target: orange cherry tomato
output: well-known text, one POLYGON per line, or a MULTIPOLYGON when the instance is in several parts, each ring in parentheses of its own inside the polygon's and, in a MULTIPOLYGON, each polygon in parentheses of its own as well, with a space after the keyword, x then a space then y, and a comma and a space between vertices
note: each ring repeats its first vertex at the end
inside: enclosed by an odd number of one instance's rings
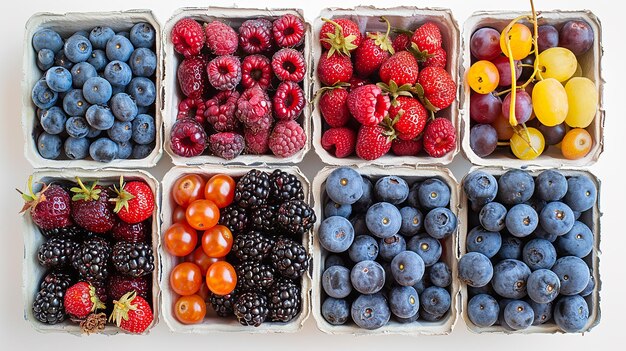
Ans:
POLYGON ((202 283, 202 278, 201 269, 196 264, 189 262, 183 262, 175 266, 170 275, 170 286, 177 294, 185 296, 188 295, 192 295, 198 292, 202 283))
POLYGON ((196 174, 189 174, 180 178, 176 181, 172 190, 172 195, 175 202, 182 207, 186 207, 194 201, 202 198, 205 183, 204 179, 200 176, 196 174))
POLYGON ((223 257, 209 257, 204 251, 202 247, 198 247, 187 257, 186 261, 194 263, 200 267, 203 276, 205 276, 207 271, 210 266, 216 262, 225 260, 223 257))
POLYGON ((163 239, 166 251, 175 256, 184 256, 190 254, 196 248, 198 241, 198 235, 195 229, 190 226, 186 223, 175 223, 167 229, 164 234, 163 239))
POLYGON ((198 230, 206 230, 211 228, 218 223, 220 215, 218 208, 212 200, 196 200, 189 205, 186 210, 186 220, 190 226, 198 230))
POLYGON ((176 206, 172 214, 172 223, 177 223, 181 222, 186 223, 186 216, 185 218, 186 209, 181 206, 176 206))
POLYGON ((201 284, 200 290, 196 293, 205 301, 207 301, 209 297, 210 292, 207 285, 205 284, 201 284))
POLYGON ((207 286, 211 292, 217 295, 226 295, 230 293, 235 289, 237 282, 237 275, 233 266, 225 261, 218 261, 209 267, 206 277, 206 282, 207 286))
POLYGON ((205 187, 204 191, 204 195, 205 199, 214 201, 218 208, 223 208, 231 204, 234 198, 235 186, 235 182, 233 178, 227 175, 223 174, 217 174, 210 178, 205 187))
POLYGON ((182 296, 176 301, 174 310, 175 316, 180 323, 187 324, 195 324, 201 322, 204 318, 206 314, 206 304, 202 297, 194 294, 195 295, 182 296))
POLYGON ((222 225, 217 225, 205 231, 202 236, 201 243, 203 251, 210 257, 224 257, 230 252, 233 242, 233 236, 230 230, 226 227, 222 225))

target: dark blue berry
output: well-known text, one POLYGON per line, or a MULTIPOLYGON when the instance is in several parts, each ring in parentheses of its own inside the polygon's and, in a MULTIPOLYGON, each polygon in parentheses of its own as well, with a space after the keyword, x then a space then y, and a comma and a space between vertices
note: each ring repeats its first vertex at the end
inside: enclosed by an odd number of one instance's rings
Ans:
POLYGON ((349 257, 355 263, 368 260, 375 260, 378 255, 379 249, 377 241, 373 237, 366 235, 357 235, 352 244, 348 250, 349 257))
POLYGON ((107 41, 105 50, 107 58, 111 61, 117 60, 125 62, 128 61, 134 49, 133 45, 128 38, 123 36, 119 33, 107 41))
POLYGON ((69 159, 76 160, 84 159, 89 155, 89 151, 90 143, 88 139, 84 138, 80 138, 68 137, 65 141, 64 146, 64 150, 65 154, 69 159))
POLYGON ((425 271, 425 267, 423 259, 416 253, 412 251, 403 251, 394 257, 391 263, 391 270, 393 277, 398 284, 402 286, 412 286, 422 279, 425 271))
POLYGON ((458 276, 461 281, 471 287, 483 287, 489 283, 493 276, 493 267, 491 261, 483 254, 476 252, 469 252, 462 256, 458 264, 458 276))
POLYGON ((153 46, 155 42, 155 36, 156 34, 154 28, 150 24, 143 22, 134 25, 131 29, 129 33, 129 38, 132 44, 137 48, 149 48, 153 46))
POLYGON ((422 182, 418 190, 418 199, 423 209, 429 210, 440 207, 447 207, 450 201, 451 192, 447 184, 440 180, 435 178, 431 178, 422 182))
POLYGON ((511 205, 524 203, 530 199, 533 195, 535 186, 533 178, 529 173, 521 170, 513 169, 502 174, 498 180, 498 197, 502 203, 511 205))
POLYGON ((53 30, 49 29, 41 29, 33 34, 32 43, 34 50, 38 52, 43 49, 48 49, 55 53, 59 52, 63 47, 63 41, 61 37, 58 33, 53 30))
POLYGON ((118 148, 117 144, 111 140, 107 138, 99 138, 91 144, 89 149, 89 153, 92 159, 99 162, 109 162, 116 158, 117 158, 118 148))
POLYGON ((157 64, 157 59, 156 55, 152 50, 145 48, 138 48, 132 53, 128 63, 132 71, 133 75, 141 77, 151 77, 155 73, 157 64))
POLYGON ((98 76, 96 69, 92 65, 87 62, 80 62, 73 66, 71 70, 72 80, 74 88, 78 88, 82 89, 86 81, 90 78, 98 76))
POLYGON ((395 176, 387 176, 379 179, 374 186, 374 190, 375 194, 379 201, 386 202, 396 205, 402 203, 407 199, 409 192, 409 187, 405 180, 399 177, 395 176))
POLYGON ((156 89, 155 85, 153 81, 147 78, 143 77, 134 77, 130 82, 127 88, 127 92, 135 101, 138 106, 148 106, 152 105, 155 101, 156 97, 156 89))
POLYGON ((72 62, 77 63, 87 61, 91 54, 92 50, 92 46, 90 41, 84 36, 75 34, 66 40, 64 47, 64 51, 67 58, 72 62))
POLYGON ((372 234, 380 238, 384 238, 389 237, 398 233, 401 227, 402 219, 400 212, 394 205, 386 202, 379 202, 370 207, 367 211, 366 216, 366 223, 367 227, 372 234))
POLYGON ((333 216, 325 219, 321 224, 318 231, 319 240, 322 247, 331 252, 340 253, 348 250, 354 239, 355 234, 351 223, 345 218, 337 216, 333 216))
POLYGON ((501 204, 497 202, 490 202, 483 206, 479 213, 479 220, 481 225, 487 230, 495 232, 499 232, 505 228, 505 222, 507 211, 506 207, 501 204))
POLYGON ((326 294, 332 297, 337 298, 343 298, 348 296, 352 291, 352 285, 350 279, 350 271, 348 268, 341 266, 332 266, 327 268, 322 275, 322 286, 326 294))
POLYGON ((42 113, 40 119, 40 123, 45 132, 52 134, 60 134, 65 130, 65 126, 67 119, 66 115, 61 108, 57 106, 54 106, 42 113))
POLYGON ((385 284, 385 272, 382 266, 377 261, 365 260, 367 261, 362 261, 355 264, 350 273, 350 281, 355 290, 363 294, 373 294, 379 292, 385 284))
POLYGON ((329 198, 335 202, 341 204, 352 204, 359 200, 363 194, 363 179, 360 174, 351 168, 342 167, 336 169, 331 172, 326 180, 326 192, 329 198))
POLYGON ((62 140, 58 135, 54 135, 44 132, 39 135, 37 142, 37 147, 40 154, 43 158, 50 159, 55 159, 59 156, 61 152, 62 140))
POLYGON ((531 272, 528 266, 524 262, 512 259, 506 259, 495 264, 493 271, 492 286, 497 294, 503 297, 513 299, 519 299, 525 297, 527 293, 526 287, 528 277, 531 272))

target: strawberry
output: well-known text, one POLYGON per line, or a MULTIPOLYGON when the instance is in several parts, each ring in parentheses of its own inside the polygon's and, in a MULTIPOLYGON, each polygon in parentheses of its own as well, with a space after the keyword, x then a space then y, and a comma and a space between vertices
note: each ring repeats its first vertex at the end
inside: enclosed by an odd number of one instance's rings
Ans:
POLYGON ((349 93, 347 102, 349 110, 353 117, 361 124, 371 126, 379 124, 388 113, 390 106, 390 101, 388 96, 377 86, 373 84, 369 84, 356 88, 349 93))
POLYGON ((384 155, 390 150, 393 138, 393 131, 389 131, 385 127, 378 125, 370 126, 362 125, 357 135, 356 150, 357 156, 365 160, 373 160, 379 158, 384 155))
POLYGON ((393 126, 399 139, 406 140, 410 140, 416 138, 424 129, 428 117, 428 113, 418 100, 410 97, 402 96, 398 96, 396 106, 392 106, 389 111, 390 118, 393 118, 393 126))
POLYGON ((177 75, 179 86, 183 94, 188 97, 193 99, 201 97, 207 84, 207 80, 208 80, 206 72, 207 63, 202 56, 195 56, 184 59, 178 67, 177 71, 177 75))
POLYGON ((154 196, 151 188, 144 181, 132 181, 124 184, 123 176, 120 176, 120 188, 114 187, 114 191, 117 193, 118 197, 108 200, 115 203, 114 211, 122 221, 132 224, 141 222, 151 217, 155 207, 154 196))
POLYGON ((74 194, 72 198, 71 214, 72 218, 76 224, 83 228, 96 233, 104 233, 110 231, 113 227, 116 221, 116 217, 113 211, 114 205, 108 200, 112 197, 109 189, 99 186, 95 180, 88 189, 77 176, 76 178, 79 187, 74 187, 70 189, 74 194))
POLYGON ((415 31, 411 39, 412 42, 416 44, 420 51, 425 51, 430 54, 434 53, 436 49, 442 47, 442 38, 441 33, 439 29, 435 23, 431 22, 426 22, 415 31))
POLYGON ((411 45, 411 38, 413 34, 412 32, 408 31, 402 31, 393 39, 392 46, 395 52, 403 51, 407 50, 411 45))
POLYGON ((99 309, 105 309, 105 305, 101 302, 96 293, 95 287, 86 282, 79 282, 68 288, 64 297, 64 306, 66 313, 77 319, 83 319, 93 312, 99 309))
POLYGON ((342 87, 336 88, 321 88, 321 94, 318 105, 321 113, 324 119, 329 126, 333 128, 336 127, 341 127, 348 123, 350 116, 349 110, 347 105, 348 91, 342 87))
POLYGON ((423 63, 423 67, 427 67, 432 66, 438 67, 445 68, 447 61, 447 54, 445 50, 443 48, 439 47, 432 54, 427 57, 423 63))
POLYGON ((357 74, 361 77, 367 77, 377 72, 380 67, 394 52, 391 40, 389 39, 390 26, 389 22, 382 16, 381 22, 387 22, 387 31, 385 34, 378 32, 368 34, 366 38, 364 38, 361 44, 355 51, 355 60, 354 67, 357 74))
POLYGON ((382 64, 379 70, 379 74, 381 81, 389 85, 392 80, 399 86, 401 86, 405 84, 414 85, 417 81, 419 70, 417 61, 413 55, 407 51, 401 51, 394 54, 382 64))
POLYGON ((320 30, 320 41, 322 46, 325 50, 329 50, 329 56, 337 52, 341 55, 350 56, 350 53, 356 49, 361 44, 362 36, 357 24, 351 20, 346 18, 341 18, 333 20, 323 18, 321 19, 325 22, 320 30))
POLYGON ((123 295, 119 300, 115 300, 113 311, 110 316, 109 321, 113 321, 120 328, 128 332, 137 334, 142 333, 148 328, 153 321, 153 314, 150 306, 145 299, 137 295, 137 294, 134 290, 123 295))
POLYGON ((456 148, 456 134, 455 129, 450 120, 443 118, 434 118, 426 127, 423 139, 424 149, 431 157, 442 157, 456 148))
POLYGON ((422 149, 423 149, 423 145, 421 140, 403 140, 397 139, 392 142, 391 150, 395 155, 400 156, 417 156, 422 149))
POLYGON ((70 198, 68 193, 61 187, 53 184, 49 185, 43 184, 43 188, 35 194, 33 190, 32 181, 33 177, 30 176, 27 184, 28 194, 22 192, 17 190, 21 195, 25 203, 20 213, 30 212, 32 219, 37 226, 44 230, 47 230, 66 227, 72 224, 70 216, 70 198))
POLYGON ((323 148, 332 154, 334 149, 334 157, 342 158, 350 156, 355 151, 356 135, 355 131, 349 128, 341 127, 339 128, 332 128, 325 131, 322 137, 321 142, 323 148))
POLYGON ((440 67, 431 66, 423 69, 421 71, 418 78, 418 85, 416 86, 417 94, 420 99, 426 108, 431 111, 436 112, 449 106, 454 100, 456 96, 456 85, 452 78, 446 70, 440 67))
POLYGON ((350 57, 339 55, 329 55, 325 52, 320 57, 317 68, 318 77, 322 83, 322 84, 330 86, 342 82, 347 82, 352 77, 353 71, 353 65, 350 57))

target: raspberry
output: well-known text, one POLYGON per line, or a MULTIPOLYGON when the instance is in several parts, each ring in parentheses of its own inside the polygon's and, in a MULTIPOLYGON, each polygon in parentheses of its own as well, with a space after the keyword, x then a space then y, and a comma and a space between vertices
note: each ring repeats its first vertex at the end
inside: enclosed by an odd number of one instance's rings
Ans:
POLYGON ((247 89, 258 85, 261 89, 266 90, 270 86, 272 77, 272 71, 270 61, 268 58, 262 55, 252 55, 244 57, 242 64, 242 86, 247 89))
POLYGON ((171 40, 174 47, 175 51, 181 54, 186 58, 197 55, 199 54, 205 43, 205 34, 200 24, 191 18, 183 18, 176 23, 172 29, 171 36, 171 40))
POLYGON ((272 58, 272 68, 276 76, 282 81, 290 81, 299 82, 303 80, 306 72, 306 64, 303 54, 294 49, 285 48, 276 52, 272 58))
POLYGON ((272 26, 271 22, 265 19, 256 19, 254 20, 248 20, 242 23, 241 27, 239 29, 239 38, 240 46, 245 53, 250 54, 255 54, 270 51, 272 44, 272 26))
POLYGON ((291 47, 301 45, 304 39, 305 27, 303 21, 295 15, 287 14, 274 21, 272 29, 273 37, 279 47, 291 47))
POLYGON ((306 135, 303 129, 297 122, 292 120, 288 121, 279 121, 275 126, 269 138, 269 147, 274 154, 279 157, 289 157, 293 155, 303 148, 306 142, 306 135))
POLYGON ((271 103, 267 94, 263 90, 258 87, 254 87, 246 90, 243 92, 237 102, 236 116, 246 127, 256 132, 261 129, 269 129, 272 122, 271 103))
POLYGON ((391 149, 394 154, 398 156, 415 156, 422 150, 423 146, 421 140, 405 140, 395 139, 392 143, 391 149))
POLYGON ((240 96, 239 92, 235 90, 230 91, 222 91, 218 93, 212 98, 206 101, 204 115, 208 123, 210 123, 217 132, 225 132, 238 130, 240 126, 240 123, 235 116, 236 103, 240 96))
POLYGON ((185 58, 178 67, 177 74, 179 85, 182 92, 185 96, 194 98, 202 96, 206 83, 206 75, 205 71, 206 61, 200 56, 185 58))
POLYGON ((244 147, 244 138, 240 134, 229 132, 223 132, 214 134, 209 137, 209 143, 211 152, 215 155, 227 160, 231 160, 238 156, 243 151, 244 147))
POLYGON ((234 29, 220 21, 215 20, 205 26, 206 42, 207 47, 216 55, 231 55, 237 50, 238 44, 238 39, 237 34, 234 29))
POLYGON ((207 136, 205 131, 201 125, 192 119, 183 119, 175 122, 171 129, 170 135, 171 147, 172 151, 177 155, 187 157, 198 156, 207 148, 207 136))
POLYGON ((247 153, 252 154, 256 154, 258 155, 267 153, 269 149, 269 145, 270 129, 260 129, 259 131, 255 132, 249 129, 244 129, 245 149, 247 153))
POLYGON ((335 88, 324 91, 320 97, 318 105, 321 113, 324 119, 329 126, 333 128, 337 127, 341 127, 347 124, 350 119, 350 113, 347 105, 348 91, 343 88, 335 88))
POLYGON ((205 103, 200 96, 196 98, 187 98, 183 100, 179 103, 178 108, 177 120, 181 119, 190 118, 194 118, 198 123, 202 124, 204 123, 205 103))
POLYGON ((347 103, 349 110, 353 117, 363 125, 372 126, 379 124, 388 113, 390 106, 390 100, 388 95, 383 93, 383 91, 377 86, 373 84, 369 84, 356 88, 349 93, 347 103))
POLYGON ((292 120, 297 118, 301 113, 305 105, 305 99, 304 92, 297 83, 289 81, 285 82, 282 82, 278 87, 273 98, 273 102, 274 116, 280 120, 292 120))
POLYGON ((224 56, 219 56, 210 61, 207 67, 207 73, 209 81, 212 86, 219 90, 234 90, 241 79, 241 64, 238 57, 230 55, 226 55, 224 56))
POLYGON ((322 147, 332 154, 334 149, 335 157, 342 158, 349 156, 355 151, 356 141, 356 132, 351 129, 343 127, 332 128, 324 132, 321 141, 322 147))
POLYGON ((425 130, 423 143, 425 151, 432 157, 441 157, 455 149, 456 145, 456 134, 455 129, 450 120, 443 118, 436 118, 428 124, 425 130))

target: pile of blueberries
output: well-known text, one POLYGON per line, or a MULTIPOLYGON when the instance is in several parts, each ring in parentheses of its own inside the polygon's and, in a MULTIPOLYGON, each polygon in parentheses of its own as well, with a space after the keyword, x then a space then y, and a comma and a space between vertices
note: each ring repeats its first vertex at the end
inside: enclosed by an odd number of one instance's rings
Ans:
POLYGON ((467 253, 461 257, 458 266, 460 280, 467 285, 469 296, 467 315, 475 326, 482 328, 498 325, 507 330, 521 330, 546 323, 555 323, 563 332, 578 332, 583 330, 588 323, 590 306, 585 298, 593 292, 595 284, 591 267, 594 235, 591 229, 583 222, 592 218, 592 211, 597 199, 597 190, 593 181, 584 174, 566 177, 557 170, 544 170, 535 179, 527 172, 520 170, 508 170, 497 179, 484 171, 475 171, 465 178, 463 188, 472 207, 468 219, 471 228, 466 239, 467 253))
POLYGON ((156 97, 155 76, 157 57, 154 50, 156 35, 154 28, 149 23, 137 23, 127 32, 117 32, 106 26, 95 27, 90 32, 79 31, 64 40, 59 33, 51 29, 40 29, 33 35, 32 43, 37 55, 36 63, 44 75, 32 88, 32 100, 37 109, 38 122, 34 135, 40 155, 47 159, 66 159, 77 160, 89 157, 95 161, 109 162, 115 159, 143 159, 151 153, 155 146, 156 129, 154 116, 155 110, 154 105, 156 97))
POLYGON ((450 309, 452 275, 449 265, 442 261, 442 243, 457 230, 457 216, 449 209, 451 192, 447 184, 437 178, 423 179, 410 185, 402 178, 395 176, 387 176, 371 180, 350 168, 337 168, 326 178, 325 189, 328 200, 325 204, 323 221, 318 232, 318 240, 328 254, 325 260, 322 281, 324 296, 321 312, 326 321, 333 325, 343 325, 351 319, 359 328, 376 329, 387 325, 392 316, 398 323, 412 323, 416 321, 441 321, 450 309))

